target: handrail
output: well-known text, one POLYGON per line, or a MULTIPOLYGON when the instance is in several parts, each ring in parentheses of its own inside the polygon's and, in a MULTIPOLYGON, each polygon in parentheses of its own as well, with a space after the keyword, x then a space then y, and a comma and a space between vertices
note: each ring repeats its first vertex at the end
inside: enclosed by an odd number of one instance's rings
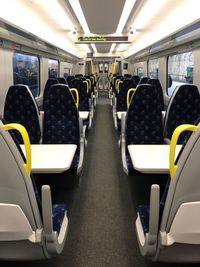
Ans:
POLYGON ((91 80, 90 79, 86 79, 87 82, 88 80, 89 86, 89 90, 91 90, 91 80))
POLYGON ((175 154, 177 142, 179 137, 182 132, 187 131, 193 131, 193 132, 197 131, 198 127, 194 125, 188 124, 185 124, 178 126, 174 131, 171 139, 170 146, 169 162, 170 168, 170 173, 171 179, 173 179, 177 169, 177 165, 175 165, 175 154))
POLYGON ((127 111, 129 109, 130 103, 130 94, 131 92, 135 92, 136 90, 136 88, 130 88, 127 93, 127 111))
POLYGON ((86 83, 87 87, 87 93, 89 93, 89 83, 86 79, 85 81, 82 82, 85 83, 86 83))
POLYGON ((117 88, 116 89, 119 94, 119 85, 124 82, 120 80, 119 82, 118 80, 117 88))
POLYGON ((26 163, 23 165, 26 172, 29 177, 31 173, 31 149, 29 136, 25 127, 19 124, 15 123, 10 123, 2 126, 5 131, 14 130, 16 130, 21 134, 24 144, 26 156, 26 163))
POLYGON ((70 88, 70 90, 69 88, 70 92, 75 92, 76 96, 76 100, 75 103, 78 110, 79 104, 79 93, 77 89, 75 88, 70 88))

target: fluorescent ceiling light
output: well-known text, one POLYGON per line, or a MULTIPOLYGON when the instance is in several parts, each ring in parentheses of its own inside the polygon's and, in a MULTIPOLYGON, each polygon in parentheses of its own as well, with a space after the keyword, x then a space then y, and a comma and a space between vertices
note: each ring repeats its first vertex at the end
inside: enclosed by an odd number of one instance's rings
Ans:
POLYGON ((130 46, 128 50, 123 53, 124 57, 130 56, 160 40, 170 35, 188 25, 200 19, 199 11, 200 3, 199 1, 197 6, 197 0, 187 0, 181 1, 167 0, 157 1, 155 6, 155 0, 148 0, 143 8, 136 18, 132 26, 133 29, 136 29, 136 31, 133 36, 134 44, 130 46), (154 7, 152 10, 152 6, 154 7), (148 11, 151 10, 151 12, 148 11))
POLYGON ((126 0, 120 19, 117 29, 115 34, 118 35, 116 34, 121 34, 126 23, 131 12, 134 5, 136 1, 137 0, 126 0))
POLYGON ((55 23, 60 25, 63 29, 70 30, 74 30, 75 27, 69 18, 67 14, 57 0, 50 0, 52 1, 46 0, 32 0, 33 3, 43 8, 45 13, 47 12, 51 18, 52 17, 54 19, 55 23))
MULTIPOLYGON (((79 0, 69 0, 69 2, 75 14, 83 29, 85 35, 86 35, 90 36, 91 34, 86 20, 81 7, 79 0)), ((95 44, 91 44, 92 47, 94 52, 98 52, 97 51, 95 44)))
POLYGON ((80 4, 79 0, 69 0, 69 2, 73 10, 77 17, 77 18, 81 25, 83 29, 84 33, 89 35, 90 33, 89 27, 88 26, 84 15, 80 4))
POLYGON ((112 53, 115 48, 116 44, 117 43, 113 43, 111 46, 109 53, 112 53))

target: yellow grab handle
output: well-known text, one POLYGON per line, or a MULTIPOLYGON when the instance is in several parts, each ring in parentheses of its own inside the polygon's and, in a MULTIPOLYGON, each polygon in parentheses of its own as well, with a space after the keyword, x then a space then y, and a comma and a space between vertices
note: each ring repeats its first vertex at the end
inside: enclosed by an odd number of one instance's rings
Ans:
POLYGON ((88 80, 89 86, 89 90, 91 90, 91 80, 90 79, 86 79, 87 82, 88 80))
POLYGON ((127 93, 127 111, 129 109, 130 103, 130 94, 131 92, 135 92, 136 90, 136 88, 130 88, 127 93))
POLYGON ((83 81, 83 83, 86 83, 87 87, 87 93, 89 93, 89 83, 86 79, 86 81, 83 81))
POLYGON ((95 77, 91 76, 93 82, 92 83, 94 86, 94 78, 95 77))
POLYGON ((124 82, 120 80, 120 82, 119 80, 116 88, 116 89, 119 94, 119 85, 124 82))
POLYGON ((170 166, 170 173, 171 179, 173 179, 177 169, 177 165, 175 165, 175 154, 177 142, 179 137, 182 132, 187 131, 197 131, 198 127, 194 125, 188 124, 185 124, 178 126, 174 131, 171 139, 170 146, 169 162, 170 166))
POLYGON ((78 110, 79 102, 79 93, 77 89, 75 88, 70 88, 70 92, 75 92, 76 96, 76 100, 75 103, 78 110))
POLYGON ((24 143, 26 155, 26 163, 24 163, 24 168, 28 176, 30 176, 31 170, 31 149, 29 136, 25 127, 19 124, 15 123, 11 123, 2 126, 5 131, 11 130, 15 130, 19 131, 22 137, 24 143))

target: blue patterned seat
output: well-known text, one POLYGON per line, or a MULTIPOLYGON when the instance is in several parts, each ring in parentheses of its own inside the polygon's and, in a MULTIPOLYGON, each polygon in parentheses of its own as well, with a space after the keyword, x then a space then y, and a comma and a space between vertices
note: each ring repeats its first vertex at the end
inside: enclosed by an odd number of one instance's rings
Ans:
POLYGON ((137 87, 137 85, 138 85, 140 80, 139 76, 135 75, 133 75, 131 79, 133 79, 135 82, 137 87))
MULTIPOLYGON (((28 86, 24 85, 12 85, 8 90, 6 97, 4 109, 4 118, 7 124, 8 123, 18 123, 23 125, 26 129, 29 135, 31 144, 38 144, 40 141, 41 137, 41 133, 39 119, 39 111, 37 105, 33 96, 28 86)), ((14 133, 19 143, 23 143, 20 135, 16 132, 14 133)))
POLYGON ((45 100, 49 98, 48 97, 49 89, 52 85, 57 84, 59 83, 57 79, 55 78, 49 78, 46 83, 45 85, 43 97, 43 109, 44 111, 45 100))
POLYGON ((147 83, 148 84, 150 84, 156 87, 158 96, 159 96, 160 100, 161 109, 164 111, 164 105, 163 90, 159 80, 158 79, 154 79, 152 78, 148 80, 147 83))
POLYGON ((67 86, 67 80, 63 77, 56 77, 56 78, 60 84, 66 84, 67 86))
POLYGON ((124 135, 125 141, 124 158, 123 163, 126 159, 127 166, 124 166, 124 170, 129 174, 133 174, 133 168, 131 160, 128 151, 127 146, 131 144, 163 144, 163 135, 162 112, 161 107, 159 104, 159 99, 156 88, 154 86, 146 84, 138 86, 132 98, 129 108, 127 112, 125 124, 125 131, 124 135))
POLYGON ((70 74, 67 78, 67 82, 69 87, 72 88, 71 83, 71 82, 75 77, 71 75, 70 74))
MULTIPOLYGON (((164 125, 164 137, 170 140, 174 131, 176 127, 182 124, 195 124, 200 115, 200 95, 197 86, 189 84, 184 84, 186 85, 181 85, 176 88, 173 93, 170 99, 170 100, 166 113, 164 125)), ((179 143, 181 143, 185 140, 187 133, 183 133, 180 137, 179 139, 179 143)))
POLYGON ((148 82, 149 78, 150 77, 142 77, 139 82, 140 86, 142 84, 146 84, 148 82))
MULTIPOLYGON (((87 88, 86 83, 83 83, 82 79, 76 79, 78 78, 71 80, 71 87, 77 89, 79 94, 79 111, 86 111, 90 112, 90 103, 89 94, 87 92, 87 88)), ((90 119, 88 115, 88 119, 83 121, 83 125, 87 125, 85 126, 89 127, 90 121, 90 119)))
POLYGON ((76 174, 80 159, 80 136, 79 119, 79 115, 72 95, 67 85, 59 84, 50 86, 49 97, 46 101, 45 105, 43 125, 43 144, 76 144, 77 148, 76 153, 69 171, 71 173, 76 174))
POLYGON ((129 79, 131 79, 132 75, 130 74, 124 74, 124 78, 129 79))

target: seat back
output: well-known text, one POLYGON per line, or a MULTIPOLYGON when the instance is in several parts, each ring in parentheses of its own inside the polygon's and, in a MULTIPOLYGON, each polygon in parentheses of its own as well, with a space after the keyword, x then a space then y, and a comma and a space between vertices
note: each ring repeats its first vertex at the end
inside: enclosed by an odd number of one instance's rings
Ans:
POLYGON ((73 79, 71 82, 71 86, 72 88, 76 88, 78 90, 79 96, 79 111, 89 111, 89 94, 87 92, 86 83, 85 85, 81 79, 73 79))
MULTIPOLYGON (((32 144, 36 144, 40 142, 41 137, 41 133, 39 119, 39 111, 37 105, 33 96, 28 86, 17 84, 19 85, 14 85, 9 88, 6 97, 4 109, 4 118, 7 124, 8 123, 20 123, 26 128, 30 138, 30 140, 32 144)), ((22 143, 22 141, 21 136, 17 133, 15 133, 18 142, 22 143)))
POLYGON ((117 103, 116 107, 117 111, 126 111, 127 109, 127 93, 130 88, 136 88, 136 85, 132 79, 125 79, 119 86, 119 92, 120 93, 116 94, 117 99, 117 103))
POLYGON ((44 113, 43 128, 43 144, 76 144, 79 149, 80 141, 79 118, 78 111, 76 107, 75 102, 71 93, 67 85, 59 84, 50 86, 49 95, 49 99, 46 101, 44 113))
POLYGON ((45 85, 43 97, 43 109, 44 111, 44 107, 46 99, 48 99, 49 89, 52 85, 57 84, 60 82, 55 78, 49 78, 46 83, 45 85))
POLYGON ((71 87, 71 82, 75 77, 71 75, 70 74, 67 78, 67 82, 69 87, 71 88, 72 86, 71 87))
POLYGON ((163 90, 159 80, 158 79, 154 79, 152 78, 148 80, 147 83, 147 84, 151 84, 151 85, 155 86, 156 90, 157 88, 157 93, 160 99, 160 104, 163 111, 164 111, 164 105, 163 90))
POLYGON ((67 86, 67 82, 65 78, 63 77, 56 77, 56 78, 60 84, 66 84, 67 86))
POLYGON ((148 82, 149 78, 150 77, 142 77, 139 82, 139 84, 146 84, 148 82))
POLYGON ((126 130, 125 135, 126 141, 126 145, 133 144, 163 144, 163 136, 162 115, 161 108, 159 104, 159 99, 157 93, 157 91, 154 86, 146 84, 143 85, 138 85, 136 90, 132 97, 131 103, 127 112, 126 121, 126 130))
POLYGON ((132 75, 130 74, 124 74, 124 78, 131 79, 132 75))
MULTIPOLYGON (((181 125, 182 124, 194 124, 200 115, 200 95, 197 86, 189 84, 185 84, 177 87, 174 91, 170 99, 170 101, 166 112, 164 126, 164 137, 170 139, 171 139, 173 132, 177 126, 181 125)), ((182 143, 185 139, 186 137, 186 133, 183 133, 180 137, 179 139, 179 143, 182 143)))
POLYGON ((139 76, 135 75, 133 75, 131 79, 133 79, 135 82, 137 87, 137 85, 138 85, 140 80, 139 76))

